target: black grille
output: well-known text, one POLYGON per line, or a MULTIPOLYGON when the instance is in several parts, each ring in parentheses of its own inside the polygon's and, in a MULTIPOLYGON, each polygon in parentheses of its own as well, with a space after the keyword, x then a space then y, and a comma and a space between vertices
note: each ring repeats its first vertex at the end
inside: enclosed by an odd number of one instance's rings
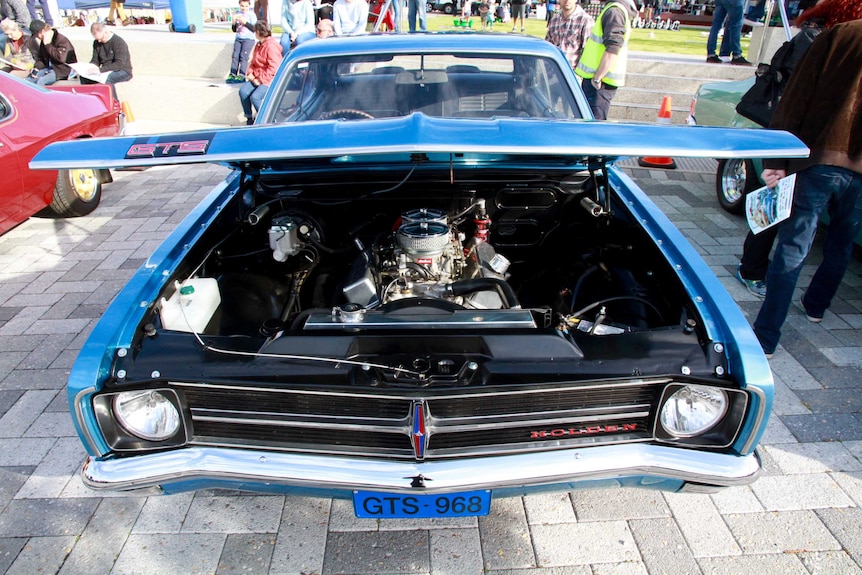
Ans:
POLYGON ((624 441, 642 441, 651 437, 652 409, 667 381, 659 381, 558 385, 537 392, 534 387, 520 390, 487 388, 445 393, 435 390, 381 393, 308 390, 303 391, 225 386, 212 387, 204 384, 175 384, 191 411, 194 444, 240 445, 246 447, 335 454, 344 453, 411 459, 415 458, 412 442, 414 404, 420 406, 415 409, 426 414, 425 425, 428 435, 426 459, 550 449, 580 445, 593 445, 624 441))

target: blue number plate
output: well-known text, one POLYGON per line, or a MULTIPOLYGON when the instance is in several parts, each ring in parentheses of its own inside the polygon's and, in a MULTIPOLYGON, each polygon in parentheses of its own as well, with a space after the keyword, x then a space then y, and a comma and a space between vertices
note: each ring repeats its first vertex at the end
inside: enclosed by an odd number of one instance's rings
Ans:
POLYGON ((362 518, 423 518, 446 517, 479 516, 488 515, 490 510, 491 492, 487 490, 429 495, 398 494, 392 493, 358 491, 354 492, 354 507, 356 516, 362 518))

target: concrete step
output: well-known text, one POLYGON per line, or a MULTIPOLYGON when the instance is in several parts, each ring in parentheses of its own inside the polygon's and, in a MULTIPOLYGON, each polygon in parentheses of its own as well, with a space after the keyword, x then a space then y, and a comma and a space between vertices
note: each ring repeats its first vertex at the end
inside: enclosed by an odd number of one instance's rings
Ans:
MULTIPOLYGON (((234 39, 234 34, 225 26, 219 26, 210 31, 208 24, 206 33, 190 34, 170 33, 164 25, 131 25, 133 26, 111 28, 117 35, 122 37, 129 46, 132 62, 134 76, 170 76, 190 78, 225 78, 229 71, 234 39)), ((89 61, 92 56, 93 39, 88 28, 80 27, 62 28, 61 33, 69 38, 75 48, 76 54, 80 61, 89 61)))
POLYGON ((225 84, 224 78, 183 78, 171 76, 136 76, 131 81, 116 85, 118 97, 130 105, 134 119, 150 122, 161 121, 200 123, 219 125, 238 125, 245 123, 238 94, 239 84, 225 84))

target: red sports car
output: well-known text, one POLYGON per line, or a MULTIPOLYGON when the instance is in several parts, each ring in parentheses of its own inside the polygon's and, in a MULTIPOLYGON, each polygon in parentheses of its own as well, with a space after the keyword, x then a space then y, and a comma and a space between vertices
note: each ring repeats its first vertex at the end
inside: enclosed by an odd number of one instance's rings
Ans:
POLYGON ((30 171, 28 164, 35 154, 48 144, 56 141, 120 135, 122 124, 120 103, 113 97, 110 85, 76 85, 56 86, 46 89, 4 72, 0 72, 0 202, 0 233, 4 233, 37 212, 47 207, 57 215, 66 217, 87 215, 99 205, 102 184, 111 181, 110 171, 106 170, 80 169, 57 171, 30 171))

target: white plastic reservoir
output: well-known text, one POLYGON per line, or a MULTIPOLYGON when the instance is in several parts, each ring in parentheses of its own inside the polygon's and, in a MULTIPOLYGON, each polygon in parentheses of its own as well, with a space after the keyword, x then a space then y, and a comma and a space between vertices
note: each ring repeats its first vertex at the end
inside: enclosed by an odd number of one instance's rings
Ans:
POLYGON ((217 280, 212 278, 191 278, 181 283, 175 282, 176 290, 169 299, 161 298, 160 307, 161 322, 164 328, 170 330, 199 333, 204 331, 221 302, 217 280))

